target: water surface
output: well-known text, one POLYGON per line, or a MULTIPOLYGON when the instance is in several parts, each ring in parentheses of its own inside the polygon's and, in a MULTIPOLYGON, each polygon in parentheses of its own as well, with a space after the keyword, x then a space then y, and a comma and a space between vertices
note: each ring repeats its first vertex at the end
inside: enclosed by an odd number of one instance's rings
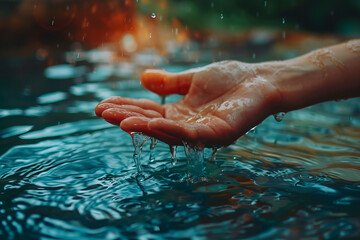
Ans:
MULTIPOLYGON (((335 239, 360 236, 360 99, 325 103, 286 114, 284 121, 278 122, 271 116, 255 129, 239 139, 234 145, 219 150, 215 161, 211 161, 211 148, 205 151, 204 177, 195 182, 187 181, 187 161, 183 147, 177 147, 177 165, 171 165, 171 156, 168 145, 159 142, 154 151, 154 161, 149 162, 150 140, 144 144, 141 158, 145 179, 136 178, 131 137, 119 129, 94 116, 93 110, 99 100, 116 95, 139 98, 149 98, 160 102, 159 97, 142 89, 138 81, 132 79, 133 73, 142 69, 132 61, 118 65, 100 64, 90 67, 64 64, 31 73, 27 84, 19 84, 20 79, 7 86, 8 98, 0 103, 0 233, 1 239, 132 239, 136 238, 145 239, 276 239, 335 239)), ((190 66, 178 64, 162 66, 176 72, 190 66)), ((174 101, 180 97, 175 96, 169 101, 174 101)))

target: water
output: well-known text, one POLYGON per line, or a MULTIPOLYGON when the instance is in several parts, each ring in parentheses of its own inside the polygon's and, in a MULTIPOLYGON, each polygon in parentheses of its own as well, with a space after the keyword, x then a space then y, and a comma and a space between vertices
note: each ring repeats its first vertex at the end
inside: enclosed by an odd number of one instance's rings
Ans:
POLYGON ((132 140, 134 149, 133 158, 135 165, 137 169, 137 174, 140 175, 142 174, 141 157, 142 152, 142 148, 143 144, 150 138, 140 133, 133 132, 135 133, 131 133, 132 140))
POLYGON ((158 140, 152 137, 149 139, 151 139, 150 148, 150 153, 149 160, 150 162, 154 161, 154 150, 157 144, 158 140))
POLYGON ((277 113, 273 115, 275 120, 279 122, 281 122, 285 116, 287 114, 284 112, 280 112, 278 113, 277 113))
MULTIPOLYGON (((212 149, 178 147, 176 153, 177 164, 172 166, 171 153, 167 144, 150 140, 143 143, 140 164, 144 178, 135 177, 138 171, 133 159, 134 148, 130 135, 94 116, 93 111, 98 101, 113 95, 160 100, 158 96, 143 90, 133 74, 142 70, 138 60, 121 64, 128 71, 122 72, 106 61, 106 53, 101 64, 93 66, 72 66, 62 65, 58 68, 38 69, 34 67, 24 68, 31 72, 23 73, 25 79, 11 78, 0 83, 3 98, 0 102, 0 239, 137 239, 165 239, 180 238, 207 239, 321 239, 358 238, 360 229, 360 129, 360 100, 334 101, 287 113, 282 122, 275 122, 272 115, 254 130, 250 131, 231 146, 219 149, 215 156, 212 149)), ((182 70, 188 68, 181 63, 173 63, 160 68, 182 70)), ((167 96, 167 102, 177 100, 177 96, 167 96)))

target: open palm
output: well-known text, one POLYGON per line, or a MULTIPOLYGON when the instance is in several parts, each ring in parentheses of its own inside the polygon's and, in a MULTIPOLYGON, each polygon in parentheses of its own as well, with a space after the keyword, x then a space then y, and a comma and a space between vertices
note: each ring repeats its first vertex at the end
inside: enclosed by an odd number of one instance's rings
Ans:
POLYGON ((250 129, 258 124, 269 115, 276 112, 274 107, 280 99, 279 93, 271 82, 270 75, 258 65, 242 63, 235 61, 227 61, 208 65, 204 67, 191 69, 187 71, 175 74, 157 70, 146 71, 142 77, 142 86, 160 95, 179 94, 185 95, 181 100, 175 103, 161 105, 153 101, 145 99, 135 99, 119 97, 113 97, 99 103, 95 110, 96 114, 112 124, 119 125, 126 132, 141 132, 147 135, 161 140, 171 145, 181 145, 185 142, 208 146, 221 145, 229 145, 250 129))

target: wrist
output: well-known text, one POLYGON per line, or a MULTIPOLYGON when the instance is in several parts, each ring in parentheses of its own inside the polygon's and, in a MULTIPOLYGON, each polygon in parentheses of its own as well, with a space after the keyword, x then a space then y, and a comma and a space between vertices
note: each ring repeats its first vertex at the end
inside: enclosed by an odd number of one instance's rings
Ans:
POLYGON ((289 60, 269 62, 265 63, 264 70, 266 76, 269 81, 274 87, 278 93, 279 99, 276 103, 275 113, 280 112, 287 112, 308 106, 315 103, 317 101, 316 96, 317 98, 316 92, 317 88, 314 83, 319 73, 318 69, 313 64, 309 64, 301 58, 297 58, 289 60))

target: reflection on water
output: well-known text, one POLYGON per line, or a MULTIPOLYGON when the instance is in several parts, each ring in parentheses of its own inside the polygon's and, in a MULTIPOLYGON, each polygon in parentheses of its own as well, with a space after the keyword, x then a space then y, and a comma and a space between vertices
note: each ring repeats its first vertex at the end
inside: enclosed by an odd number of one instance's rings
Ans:
MULTIPOLYGON (((271 117, 227 148, 219 149, 215 159, 211 149, 199 150, 191 153, 178 146, 176 156, 177 164, 173 166, 168 145, 159 142, 155 148, 153 139, 144 143, 140 160, 143 173, 146 178, 140 181, 136 176, 137 171, 133 161, 133 145, 129 135, 99 119, 94 117, 93 110, 99 100, 115 95, 139 98, 143 97, 160 101, 160 97, 141 89, 139 82, 129 80, 128 75, 139 67, 129 62, 122 66, 132 66, 126 71, 115 71, 113 66, 104 63, 95 66, 95 71, 64 65, 48 68, 44 75, 54 84, 62 83, 60 90, 50 87, 22 105, 9 108, 7 103, 1 103, 0 108, 0 155, 0 236, 5 239, 62 238, 116 239, 135 238, 149 239, 162 238, 266 239, 283 238, 335 239, 345 237, 354 237, 360 234, 360 124, 360 99, 354 99, 346 101, 326 103, 286 114, 282 122, 277 122, 271 117), (199 181, 189 182, 188 174, 199 177, 199 181), (199 154, 201 161, 193 162, 193 154, 199 154)), ((168 69, 184 70, 182 65, 168 65, 168 69)), ((179 96, 172 96, 168 101, 175 101, 179 96)))

